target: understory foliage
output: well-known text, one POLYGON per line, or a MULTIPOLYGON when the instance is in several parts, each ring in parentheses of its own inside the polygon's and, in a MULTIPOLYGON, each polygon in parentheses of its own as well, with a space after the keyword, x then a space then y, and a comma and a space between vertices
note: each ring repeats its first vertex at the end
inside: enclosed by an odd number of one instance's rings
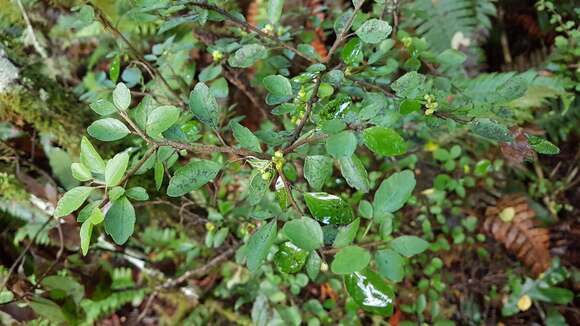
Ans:
MULTIPOLYGON (((497 1, 450 0, 256 1, 139 1, 0 1, 7 10, 0 14, 0 59, 11 61, 20 71, 19 78, 0 91, 0 141, 0 221, 14 231, 9 245, 23 253, 0 270, 0 305, 31 307, 30 324, 91 324, 110 321, 131 324, 360 325, 477 325, 524 320, 554 325, 574 324, 580 317, 571 306, 575 296, 569 285, 580 277, 574 265, 550 251, 550 230, 578 213, 578 204, 568 193, 577 186, 578 134, 578 40, 577 13, 558 8, 551 1, 539 1, 534 9, 555 36, 551 54, 542 65, 525 71, 485 71, 484 45, 499 14, 497 1), (33 53, 37 74, 61 84, 57 87, 23 73, 31 63, 21 53, 33 53), (553 170, 552 160, 563 160, 553 170), (46 161, 40 165, 34 151, 46 161), (85 123, 86 133, 76 131, 85 123)), ((0 320, 10 324, 19 318, 0 308, 0 320)))

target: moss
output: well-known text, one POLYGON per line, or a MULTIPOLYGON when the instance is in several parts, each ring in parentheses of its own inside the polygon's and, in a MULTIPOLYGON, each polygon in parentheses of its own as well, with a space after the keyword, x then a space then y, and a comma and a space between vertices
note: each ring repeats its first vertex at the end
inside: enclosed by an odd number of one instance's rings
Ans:
POLYGON ((17 178, 13 175, 6 172, 0 172, 0 190, 1 198, 10 201, 23 202, 27 200, 28 196, 26 191, 23 186, 17 178))

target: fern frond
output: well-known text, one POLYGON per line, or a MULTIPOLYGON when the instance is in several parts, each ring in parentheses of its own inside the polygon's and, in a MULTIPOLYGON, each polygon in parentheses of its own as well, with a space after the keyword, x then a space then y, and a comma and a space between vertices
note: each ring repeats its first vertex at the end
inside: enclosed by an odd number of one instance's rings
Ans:
POLYGON ((115 292, 103 300, 95 301, 88 299, 82 300, 81 305, 86 314, 86 318, 85 322, 87 325, 91 325, 100 318, 113 312, 119 309, 126 304, 131 303, 139 304, 142 301, 146 293, 146 291, 142 289, 138 289, 134 290, 130 290, 119 292, 115 292))
POLYGON ((451 43, 454 36, 460 32, 467 38, 472 39, 474 33, 478 28, 491 29, 491 22, 490 17, 495 16, 496 10, 492 0, 421 0, 411 2, 408 7, 414 15, 409 21, 410 27, 415 28, 418 35, 426 38, 434 50, 439 52, 452 47, 451 43))

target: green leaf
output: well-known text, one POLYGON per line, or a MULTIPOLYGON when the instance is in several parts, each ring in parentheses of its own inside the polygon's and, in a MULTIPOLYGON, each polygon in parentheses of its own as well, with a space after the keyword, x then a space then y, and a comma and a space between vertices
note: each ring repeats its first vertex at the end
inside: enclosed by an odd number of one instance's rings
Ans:
POLYGON ((504 142, 509 142, 513 140, 513 137, 510 132, 508 128, 491 120, 487 118, 480 118, 470 123, 471 129, 474 133, 485 138, 497 141, 504 142))
POLYGON ((381 250, 376 253, 375 258, 379 274, 384 277, 390 280, 395 282, 399 282, 403 280, 404 276, 404 272, 405 260, 396 252, 390 249, 384 249, 386 250, 381 250))
POLYGON ((94 209, 100 205, 102 201, 98 200, 100 201, 96 201, 90 202, 81 209, 77 215, 77 222, 81 223, 89 219, 93 213, 94 209))
POLYGON ((14 299, 14 294, 9 290, 1 290, 0 293, 0 304, 4 304, 10 302, 14 299))
POLYGON ((371 257, 370 253, 365 249, 361 247, 357 246, 347 246, 340 250, 335 256, 333 261, 331 265, 331 271, 336 274, 348 274, 361 271, 369 264, 371 257))
POLYGON ((162 161, 158 160, 155 162, 154 169, 154 178, 156 190, 160 189, 162 185, 164 177, 164 166, 162 161))
POLYGON ((331 136, 327 138, 326 143, 326 148, 327 152, 335 158, 348 157, 353 155, 357 147, 357 141, 356 137, 353 132, 348 131, 344 131, 337 134, 331 136))
POLYGON ((63 312, 61 307, 54 302, 48 299, 38 296, 34 296, 29 302, 28 304, 33 311, 39 316, 43 319, 51 321, 57 324, 65 324, 67 320, 63 312))
POLYGON ((93 172, 101 174, 104 173, 105 167, 105 163, 99 154, 91 143, 87 138, 83 136, 81 143, 81 150, 80 159, 81 163, 89 168, 93 172))
POLYGON ((320 257, 316 251, 311 251, 310 254, 306 263, 306 272, 310 279, 314 281, 318 275, 321 267, 322 261, 320 257))
POLYGON ((342 49, 341 54, 341 59, 348 65, 352 65, 362 61, 364 59, 363 54, 363 49, 361 40, 357 36, 349 40, 342 49))
POLYGON ((317 191, 321 189, 329 178, 331 177, 333 168, 333 163, 332 159, 326 156, 320 155, 315 155, 311 156, 307 156, 305 160, 304 169, 304 176, 307 181, 312 188, 317 191))
POLYGON ((181 112, 179 108, 171 105, 167 105, 165 106, 161 106, 152 111, 148 116, 146 126, 146 131, 149 136, 154 138, 158 138, 162 135, 160 134, 165 131, 178 121, 181 112))
POLYGON ((125 190, 123 187, 117 186, 113 186, 109 191, 109 199, 112 201, 116 200, 125 194, 125 190))
POLYGON ((220 164, 212 161, 206 160, 193 159, 188 164, 177 169, 174 175, 170 180, 167 190, 167 195, 171 197, 179 197, 193 190, 198 189, 210 181, 214 179, 221 168, 220 164))
POLYGON ((392 213, 400 209, 406 202, 411 195, 415 187, 416 183, 415 177, 412 171, 408 170, 404 170, 393 174, 381 183, 375 195, 373 203, 375 216, 384 216, 390 213, 392 213))
POLYGON ((421 103, 419 101, 415 100, 405 99, 407 100, 402 101, 400 107, 400 113, 404 115, 409 114, 413 112, 419 111, 421 107, 421 103))
POLYGON ((418 237, 414 236, 401 236, 396 238, 389 243, 390 246, 393 250, 406 257, 411 257, 415 255, 419 254, 425 251, 429 246, 428 242, 418 237))
POLYGON ((361 203, 360 201, 358 209, 359 215, 360 215, 364 218, 368 219, 372 219, 373 217, 373 207, 371 203, 369 201, 365 200, 361 200, 361 203))
POLYGON ((233 55, 229 57, 228 62, 230 66, 237 68, 247 68, 253 65, 258 60, 266 58, 267 54, 267 49, 263 45, 257 44, 248 44, 237 50, 233 55))
POLYGON ((88 220, 89 221, 94 225, 97 225, 103 222, 105 217, 103 213, 99 207, 97 205, 93 210, 88 220))
POLYGON ((290 274, 299 272, 305 264, 308 256, 309 252, 300 248, 296 246, 291 242, 288 241, 280 245, 279 249, 274 256, 273 260, 276 266, 281 272, 290 274))
POLYGON ((364 166, 357 156, 353 154, 351 157, 342 157, 338 159, 342 175, 350 186, 355 188, 360 191, 364 193, 368 192, 370 188, 370 183, 368 178, 368 174, 364 166))
POLYGON ((199 82, 201 83, 197 83, 194 89, 190 94, 189 101, 189 107, 197 119, 215 129, 218 125, 219 113, 219 108, 216 99, 210 91, 206 84, 199 82))
POLYGON ((275 96, 284 97, 288 97, 293 94, 291 85, 289 80, 285 77, 281 75, 272 75, 265 77, 262 81, 263 85, 269 93, 275 96))
POLYGON ((343 226, 339 228, 338 232, 334 241, 333 246, 338 248, 346 246, 350 244, 355 238, 359 228, 360 224, 360 219, 358 218, 346 226, 343 226))
POLYGON ((248 189, 248 193, 247 200, 250 205, 255 205, 259 203, 263 199, 266 192, 269 186, 270 178, 264 179, 262 173, 256 169, 252 172, 250 184, 248 189))
POLYGON ((90 219, 88 219, 82 223, 80 230, 80 242, 82 255, 84 256, 87 254, 89 247, 93 228, 93 224, 90 219))
POLYGON ((340 197, 323 192, 316 192, 312 193, 304 193, 304 198, 307 206, 313 217, 320 222, 324 224, 348 224, 354 220, 354 215, 352 209, 347 202, 340 197))
POLYGON ((131 96, 130 91, 124 83, 118 83, 113 91, 113 102, 114 104, 119 110, 124 111, 128 109, 130 105, 131 101, 131 96))
POLYGON ((254 272, 261 266, 276 238, 277 232, 276 221, 274 220, 269 223, 261 226, 251 237, 246 247, 247 266, 250 272, 254 272))
POLYGON ((227 97, 229 93, 229 89, 227 80, 225 78, 221 77, 211 82, 210 89, 211 93, 217 98, 225 98, 227 97))
POLYGON ((348 293, 355 303, 364 310, 377 314, 385 316, 389 316, 393 314, 395 294, 392 286, 383 281, 380 276, 368 269, 363 271, 345 275, 345 286, 348 293))
POLYGON ((409 98, 413 99, 419 96, 423 91, 423 86, 425 82, 426 77, 425 76, 414 71, 411 71, 402 76, 393 83, 391 85, 391 89, 395 92, 397 96, 405 98, 409 98))
POLYGON ((126 192, 126 196, 132 199, 140 201, 145 201, 149 199, 148 193, 147 192, 145 188, 138 186, 137 187, 133 187, 128 189, 126 192))
POLYGON ((116 119, 112 118, 105 118, 96 121, 91 124, 87 129, 88 132, 92 137, 102 141, 115 141, 121 139, 130 134, 130 130, 120 121, 116 119))
POLYGON ((365 43, 376 44, 380 42, 388 37, 392 31, 392 27, 385 21, 377 19, 369 19, 362 24, 355 32, 360 39, 365 43))
POLYGON ((379 155, 388 156, 395 156, 404 154, 407 150, 407 145, 405 141, 397 132, 392 129, 377 126, 365 129, 363 133, 363 139, 365 144, 370 150, 379 155))
POLYGON ((282 12, 284 5, 284 0, 269 0, 268 2, 267 13, 268 19, 272 25, 277 26, 278 23, 282 14, 282 12))
POLYGON ((92 175, 90 169, 84 165, 80 163, 72 163, 71 165, 71 169, 73 177, 77 180, 82 181, 87 181, 92 179, 92 175))
POLYGON ((222 71, 222 66, 213 64, 212 65, 205 67, 200 73, 198 78, 200 82, 204 82, 212 80, 219 76, 222 71))
POLYGON ((121 181, 124 174, 127 168, 129 160, 129 154, 125 151, 117 154, 111 159, 107 162, 105 170, 105 182, 108 187, 116 186, 121 181))
POLYGON ((462 52, 454 49, 447 49, 438 55, 436 59, 440 64, 448 66, 459 66, 464 63, 466 59, 466 55, 462 52))
POLYGON ((307 251, 315 250, 321 247, 323 243, 323 232, 318 222, 308 217, 305 217, 286 222, 283 228, 283 234, 295 245, 307 251))
POLYGON ((247 128, 237 122, 233 121, 229 124, 232 129, 234 138, 237 140, 241 147, 253 151, 258 152, 262 152, 259 139, 247 128))
POLYGON ((549 141, 540 137, 535 136, 531 135, 527 135, 527 138, 529 143, 536 152, 540 154, 551 155, 556 155, 560 153, 560 149, 555 145, 549 141))
POLYGON ((116 244, 123 245, 134 232, 135 221, 136 221, 134 208, 130 202, 126 197, 121 197, 120 199, 113 201, 111 206, 107 212, 104 219, 105 230, 112 238, 116 244))
POLYGON ((60 200, 58 201, 57 206, 54 212, 54 217, 59 218, 70 214, 79 208, 86 200, 94 189, 91 187, 80 186, 72 189, 66 192, 60 200))
POLYGON ((98 100, 90 104, 89 105, 89 106, 93 111, 102 116, 106 116, 111 114, 117 112, 117 109, 114 104, 104 99, 98 99, 98 100))
POLYGON ((111 63, 109 70, 109 77, 112 82, 115 83, 117 82, 120 72, 120 56, 121 55, 117 54, 111 63))

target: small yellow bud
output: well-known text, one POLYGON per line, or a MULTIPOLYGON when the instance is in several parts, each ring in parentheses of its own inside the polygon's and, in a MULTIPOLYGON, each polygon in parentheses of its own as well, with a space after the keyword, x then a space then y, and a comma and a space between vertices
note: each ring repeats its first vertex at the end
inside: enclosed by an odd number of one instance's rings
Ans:
POLYGON ((212 52, 212 55, 213 61, 220 61, 223 57, 223 53, 220 51, 216 50, 212 52))
POLYGON ((401 40, 403 44, 403 45, 408 48, 409 47, 412 45, 412 38, 410 37, 405 37, 401 40))
POLYGON ((273 175, 269 172, 266 172, 262 174, 262 179, 266 181, 270 180, 270 179, 272 176, 273 175))
POLYGON ((439 145, 430 141, 428 141, 424 146, 425 151, 432 152, 433 152, 439 148, 439 145))
POLYGON ((518 301, 517 306, 520 311, 526 311, 531 307, 532 303, 532 302, 531 298, 527 295, 523 295, 518 301))
POLYGON ((511 221, 515 216, 516 212, 514 208, 512 207, 507 207, 500 212, 499 216, 502 221, 506 222, 506 223, 511 221))
POLYGON ((205 225, 207 231, 212 232, 214 229, 215 231, 215 224, 214 224, 211 222, 207 222, 205 225))
POLYGON ((436 111, 433 109, 429 109, 425 110, 425 115, 429 116, 430 115, 431 115, 436 111))
POLYGON ((322 262, 320 267, 320 271, 325 272, 327 272, 328 271, 328 267, 327 263, 323 262, 322 262))

